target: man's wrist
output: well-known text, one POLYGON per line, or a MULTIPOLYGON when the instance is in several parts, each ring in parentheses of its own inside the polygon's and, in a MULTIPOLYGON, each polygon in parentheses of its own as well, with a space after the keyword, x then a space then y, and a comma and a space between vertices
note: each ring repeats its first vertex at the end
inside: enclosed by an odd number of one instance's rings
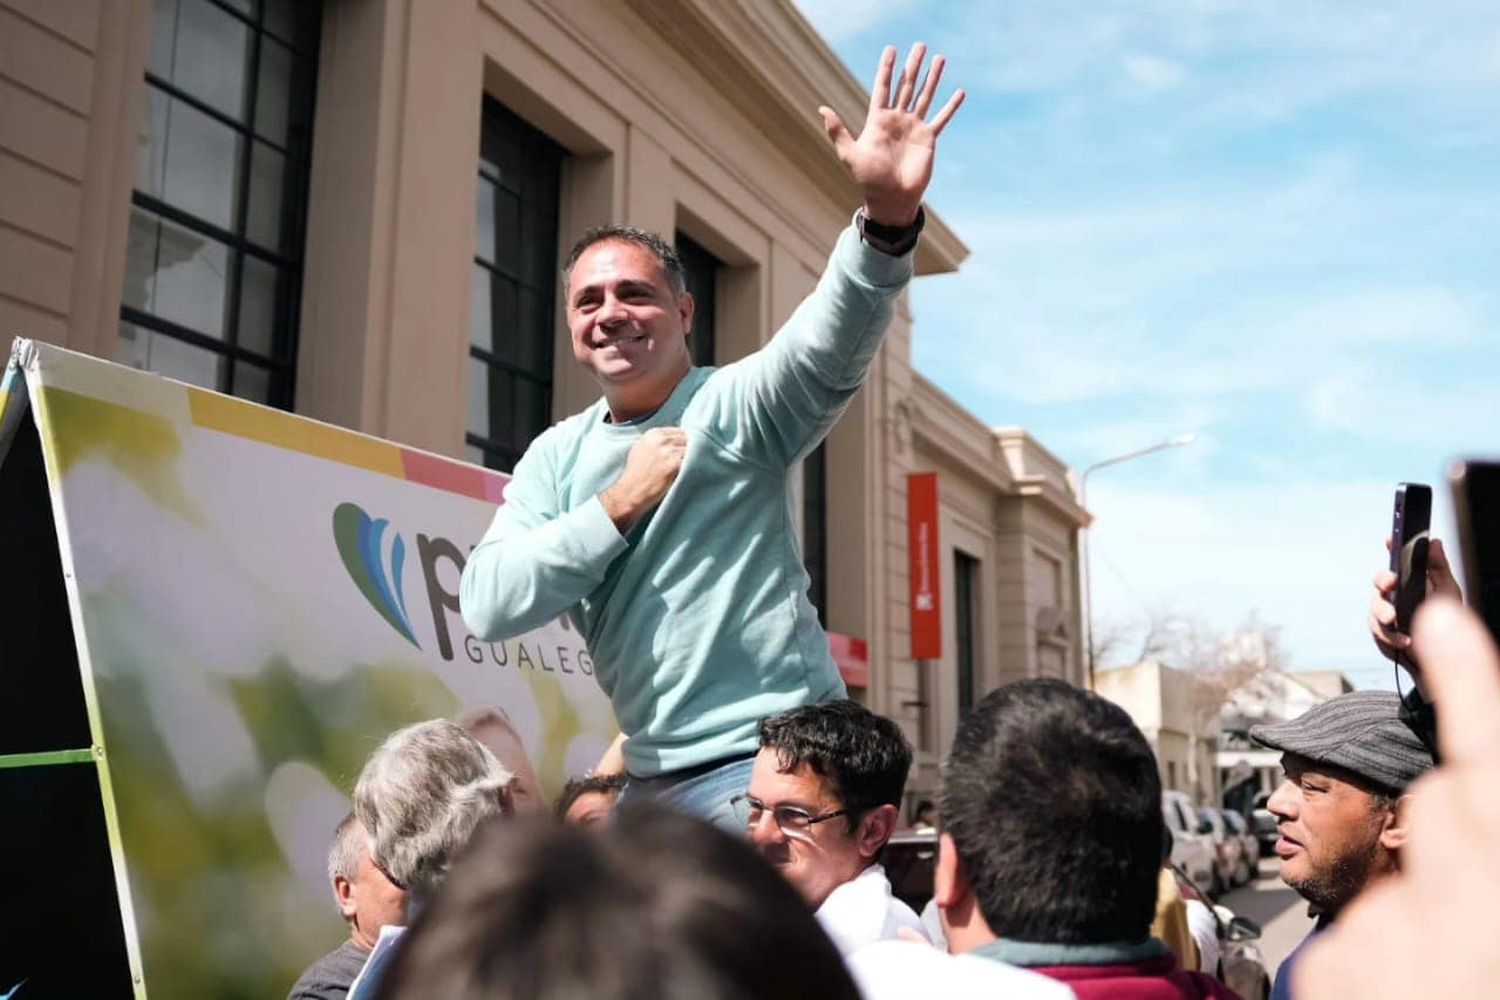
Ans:
POLYGON ((638 516, 637 505, 633 503, 626 491, 616 482, 602 491, 598 496, 602 507, 621 535, 626 534, 638 516))
POLYGON ((914 248, 925 225, 925 213, 919 203, 909 223, 901 225, 891 225, 871 215, 868 205, 855 213, 854 223, 863 241, 874 249, 891 256, 903 256, 914 248))

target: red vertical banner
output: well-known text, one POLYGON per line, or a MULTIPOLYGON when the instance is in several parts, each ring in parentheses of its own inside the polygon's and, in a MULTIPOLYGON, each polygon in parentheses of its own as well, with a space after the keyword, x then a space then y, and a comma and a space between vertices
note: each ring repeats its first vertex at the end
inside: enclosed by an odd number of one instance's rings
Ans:
POLYGON ((942 628, 940 590, 938 479, 936 472, 908 474, 908 531, 912 658, 917 659, 939 659, 942 654, 942 628))

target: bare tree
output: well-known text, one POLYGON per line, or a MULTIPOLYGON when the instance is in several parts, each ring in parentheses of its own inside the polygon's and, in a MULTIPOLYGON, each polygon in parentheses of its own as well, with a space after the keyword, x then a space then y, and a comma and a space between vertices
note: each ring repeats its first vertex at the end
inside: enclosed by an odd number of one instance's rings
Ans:
POLYGON ((1197 772, 1197 745, 1199 733, 1207 731, 1235 695, 1251 686, 1267 673, 1286 669, 1287 658, 1281 639, 1281 628, 1262 621, 1257 613, 1252 612, 1237 629, 1221 632, 1196 621, 1188 622, 1177 636, 1168 653, 1169 662, 1188 671, 1194 679, 1191 694, 1192 731, 1190 735, 1189 778, 1201 796, 1203 787, 1197 772))

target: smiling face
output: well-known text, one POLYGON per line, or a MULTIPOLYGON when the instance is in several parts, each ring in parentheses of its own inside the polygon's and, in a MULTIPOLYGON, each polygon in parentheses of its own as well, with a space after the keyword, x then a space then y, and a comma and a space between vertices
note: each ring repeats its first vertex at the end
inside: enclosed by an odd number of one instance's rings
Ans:
POLYGON ((872 862, 884 838, 871 849, 862 850, 862 838, 872 817, 867 815, 851 833, 846 816, 841 816, 814 824, 793 836, 781 830, 770 811, 779 805, 793 805, 816 817, 845 808, 830 790, 828 782, 803 764, 783 773, 779 768, 775 749, 762 749, 754 760, 748 794, 766 806, 765 811, 751 821, 748 831, 750 842, 792 884, 813 909, 818 908, 836 887, 855 878, 872 862))
POLYGON ((1396 861, 1390 846, 1400 837, 1393 808, 1388 802, 1347 779, 1338 769, 1325 767, 1300 755, 1288 753, 1281 759, 1286 778, 1267 802, 1267 809, 1277 817, 1279 838, 1274 848, 1281 861, 1281 878, 1324 913, 1335 914, 1364 888, 1372 877, 1393 869, 1396 861))
POLYGON ((586 249, 569 272, 567 315, 575 359, 589 369, 601 386, 615 419, 624 420, 646 415, 662 405, 692 364, 686 338, 691 326, 694 305, 690 295, 673 291, 660 261, 647 247, 609 238, 586 249))

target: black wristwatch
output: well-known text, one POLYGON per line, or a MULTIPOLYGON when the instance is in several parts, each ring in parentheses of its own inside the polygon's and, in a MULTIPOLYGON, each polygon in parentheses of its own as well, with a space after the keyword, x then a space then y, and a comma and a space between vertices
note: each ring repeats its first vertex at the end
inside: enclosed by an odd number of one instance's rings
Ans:
POLYGON ((874 249, 891 256, 903 256, 914 248, 925 225, 925 209, 920 207, 916 218, 909 226, 891 226, 882 224, 868 218, 862 207, 855 213, 854 224, 865 243, 874 249))

